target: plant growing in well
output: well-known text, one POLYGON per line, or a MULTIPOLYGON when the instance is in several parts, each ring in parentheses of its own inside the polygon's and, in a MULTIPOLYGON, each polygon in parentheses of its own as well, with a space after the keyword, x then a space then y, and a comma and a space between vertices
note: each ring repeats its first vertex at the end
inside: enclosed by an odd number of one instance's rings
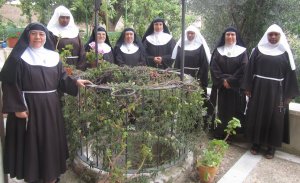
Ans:
MULTIPOLYGON (((204 101, 202 97, 203 92, 197 83, 191 83, 187 88, 185 83, 180 80, 178 74, 170 71, 163 71, 148 67, 119 67, 108 62, 101 62, 98 68, 89 69, 79 77, 89 79, 95 84, 95 88, 88 88, 81 92, 79 100, 66 96, 64 111, 67 127, 71 153, 72 157, 76 156, 81 144, 87 144, 91 153, 88 154, 95 160, 97 156, 101 157, 101 170, 109 172, 108 176, 106 180, 112 182, 129 182, 130 178, 123 177, 129 170, 133 170, 135 174, 146 169, 156 167, 168 163, 174 163, 178 158, 178 154, 183 155, 183 149, 195 145, 191 143, 199 142, 199 135, 203 135, 202 131, 203 116, 206 112, 203 106, 204 101), (157 154, 157 148, 162 150, 157 154), (198 124, 198 128, 194 127, 198 124)), ((96 167, 95 162, 89 162, 91 167, 96 167)))

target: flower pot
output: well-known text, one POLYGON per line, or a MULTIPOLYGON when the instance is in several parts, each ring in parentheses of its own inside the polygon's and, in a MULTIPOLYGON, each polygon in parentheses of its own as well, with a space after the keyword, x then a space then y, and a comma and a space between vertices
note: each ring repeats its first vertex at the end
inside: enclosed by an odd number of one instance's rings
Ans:
POLYGON ((13 48, 16 44, 18 42, 18 38, 16 37, 9 37, 11 38, 7 38, 7 43, 8 47, 13 48))
POLYGON ((89 62, 88 65, 89 68, 96 68, 97 66, 97 65, 96 61, 92 62, 89 62))
POLYGON ((218 167, 211 167, 200 165, 201 166, 197 167, 198 169, 200 182, 203 183, 212 183, 214 180, 216 174, 218 170, 218 167))

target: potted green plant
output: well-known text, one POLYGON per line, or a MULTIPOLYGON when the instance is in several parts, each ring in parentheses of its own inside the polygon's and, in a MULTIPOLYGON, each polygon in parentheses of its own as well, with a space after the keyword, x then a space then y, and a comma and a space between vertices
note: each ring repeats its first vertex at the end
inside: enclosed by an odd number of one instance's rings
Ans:
POLYGON ((60 60, 62 61, 64 68, 66 71, 68 75, 72 75, 73 71, 73 70, 72 66, 67 63, 67 61, 68 57, 72 56, 71 50, 72 52, 73 48, 73 45, 69 44, 68 44, 63 48, 62 49, 62 50, 59 55, 60 55, 60 60))
MULTIPOLYGON (((213 182, 214 178, 223 159, 226 151, 229 147, 227 140, 230 135, 235 135, 236 133, 235 129, 242 126, 241 125, 239 119, 233 117, 233 119, 229 121, 227 127, 224 131, 225 131, 227 135, 226 136, 223 140, 213 139, 208 142, 207 146, 202 152, 201 156, 196 160, 196 164, 199 174, 200 181, 204 183, 209 183, 213 182)), ((218 119, 216 119, 215 123, 219 123, 222 122, 218 119)))
POLYGON ((8 47, 13 48, 16 44, 22 32, 22 29, 20 28, 14 27, 11 27, 7 28, 7 41, 6 39, 8 47))
MULTIPOLYGON (((92 49, 88 52, 86 52, 86 61, 88 65, 88 67, 93 68, 97 67, 97 56, 94 49, 92 49)), ((103 55, 102 53, 98 53, 98 61, 104 60, 103 59, 103 55)))

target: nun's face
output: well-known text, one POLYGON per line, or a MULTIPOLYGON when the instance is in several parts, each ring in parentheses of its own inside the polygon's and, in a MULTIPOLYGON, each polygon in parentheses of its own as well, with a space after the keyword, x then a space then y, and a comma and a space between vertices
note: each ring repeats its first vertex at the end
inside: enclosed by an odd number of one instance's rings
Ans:
POLYGON ((63 27, 67 26, 69 24, 70 20, 70 16, 60 16, 58 22, 59 20, 59 24, 63 27))
POLYGON ((46 40, 46 33, 42 31, 38 30, 31 30, 29 34, 29 45, 33 48, 39 48, 43 46, 45 44, 46 40))
POLYGON ((194 40, 195 36, 195 32, 191 31, 187 31, 187 39, 190 41, 194 40))
POLYGON ((155 32, 159 32, 163 31, 163 22, 155 22, 154 25, 154 30, 155 32))
POLYGON ((106 39, 106 33, 104 31, 101 31, 97 32, 97 39, 98 43, 104 43, 106 39))
POLYGON ((279 42, 280 38, 280 33, 276 32, 271 32, 269 33, 268 34, 268 41, 272 44, 277 44, 279 42))
POLYGON ((130 31, 126 31, 125 34, 124 38, 124 42, 128 44, 133 42, 134 40, 134 32, 130 31))
POLYGON ((225 44, 230 45, 234 44, 236 41, 236 33, 234 32, 226 32, 225 35, 225 44))

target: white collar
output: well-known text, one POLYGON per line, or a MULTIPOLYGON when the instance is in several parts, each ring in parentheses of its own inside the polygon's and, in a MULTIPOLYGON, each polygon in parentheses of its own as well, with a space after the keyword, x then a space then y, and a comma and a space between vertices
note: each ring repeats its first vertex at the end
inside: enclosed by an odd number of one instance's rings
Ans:
POLYGON ((160 32, 155 32, 152 34, 146 37, 147 40, 152 44, 157 46, 160 45, 164 45, 168 43, 172 38, 173 37, 169 34, 165 33, 162 31, 160 32))
MULTIPOLYGON (((107 44, 104 42, 102 43, 98 43, 98 53, 103 53, 101 54, 109 53, 111 51, 111 47, 107 44)), ((93 49, 95 49, 95 43, 94 41, 90 43, 89 42, 89 46, 93 49)))
POLYGON ((59 55, 58 53, 47 49, 43 47, 36 49, 35 48, 27 47, 27 48, 23 53, 21 56, 21 57, 24 61, 30 65, 52 67, 57 65, 59 61, 59 55))
POLYGON ((290 65, 292 70, 295 70, 296 68, 293 56, 289 45, 286 37, 282 30, 278 25, 274 24, 273 23, 267 30, 264 35, 261 39, 258 44, 258 48, 260 52, 266 55, 269 55, 274 56, 283 54, 286 51, 288 54, 290 65), (268 40, 268 34, 271 32, 276 32, 280 34, 280 38, 279 42, 275 45, 270 44, 268 40))
POLYGON ((232 57, 236 57, 243 53, 244 51, 245 53, 246 48, 235 44, 233 45, 225 45, 217 48, 218 52, 223 56, 232 57))
POLYGON ((283 47, 277 43, 278 44, 272 44, 268 42, 269 43, 267 43, 263 45, 262 44, 258 46, 259 51, 264 54, 266 55, 275 56, 283 54, 285 51, 283 47))
POLYGON ((138 51, 139 49, 139 48, 136 44, 132 43, 129 44, 123 43, 121 47, 120 46, 120 50, 124 53, 128 54, 132 54, 138 51))

